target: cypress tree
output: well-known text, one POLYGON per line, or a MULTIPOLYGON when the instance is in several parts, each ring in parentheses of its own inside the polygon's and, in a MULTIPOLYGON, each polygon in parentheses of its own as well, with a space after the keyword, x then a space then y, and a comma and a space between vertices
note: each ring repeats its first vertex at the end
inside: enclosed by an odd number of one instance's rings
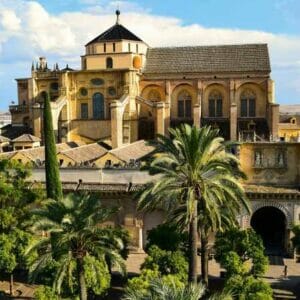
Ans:
POLYGON ((61 199, 63 195, 62 192, 62 187, 59 174, 59 168, 57 158, 56 146, 54 133, 53 129, 52 116, 51 110, 49 93, 48 92, 44 100, 44 110, 43 127, 44 133, 45 155, 45 161, 46 183, 47 197, 52 199, 57 200, 61 199))

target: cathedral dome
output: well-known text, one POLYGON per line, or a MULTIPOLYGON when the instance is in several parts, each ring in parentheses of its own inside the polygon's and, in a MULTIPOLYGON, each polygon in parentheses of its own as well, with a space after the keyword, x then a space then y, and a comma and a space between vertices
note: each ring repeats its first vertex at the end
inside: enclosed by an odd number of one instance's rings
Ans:
POLYGON ((118 10, 116 13, 117 17, 117 21, 115 25, 109 28, 109 29, 102 33, 94 39, 87 43, 86 46, 90 45, 90 44, 102 42, 113 41, 127 40, 136 41, 142 42, 142 40, 126 28, 123 25, 119 24, 119 17, 120 13, 118 10))

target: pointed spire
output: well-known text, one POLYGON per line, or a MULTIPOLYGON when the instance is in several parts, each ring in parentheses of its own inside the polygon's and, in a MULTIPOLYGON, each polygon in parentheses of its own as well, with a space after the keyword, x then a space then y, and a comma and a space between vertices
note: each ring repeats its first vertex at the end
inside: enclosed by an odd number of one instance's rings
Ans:
POLYGON ((48 70, 48 66, 46 61, 45 68, 45 70, 48 70))
POLYGON ((38 62, 36 62, 36 70, 40 69, 39 68, 38 62))
POLYGON ((34 61, 32 62, 31 71, 34 71, 34 61))
POLYGON ((118 8, 116 11, 116 24, 120 24, 120 11, 118 8))

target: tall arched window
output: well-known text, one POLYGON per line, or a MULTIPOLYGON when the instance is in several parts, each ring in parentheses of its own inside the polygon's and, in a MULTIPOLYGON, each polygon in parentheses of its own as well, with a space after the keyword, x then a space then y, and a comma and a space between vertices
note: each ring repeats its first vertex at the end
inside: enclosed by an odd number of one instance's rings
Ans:
POLYGON ((191 118, 192 112, 192 98, 188 91, 182 91, 178 96, 178 103, 177 101, 178 107, 178 117, 181 118, 191 118))
POLYGON ((254 92, 252 90, 248 89, 247 88, 241 95, 241 108, 240 113, 241 117, 255 117, 256 115, 256 96, 254 92))
POLYGON ((159 92, 157 90, 153 89, 148 93, 148 100, 155 102, 157 102, 161 101, 161 96, 159 92))
POLYGON ((222 94, 218 91, 214 90, 216 91, 212 91, 209 96, 209 117, 222 117, 223 115, 223 107, 222 94))
POLYGON ((109 56, 106 60, 106 68, 113 68, 113 59, 110 57, 109 56))
POLYGON ((104 98, 103 94, 99 93, 95 93, 93 96, 93 118, 96 119, 104 119, 105 117, 105 111, 104 98))

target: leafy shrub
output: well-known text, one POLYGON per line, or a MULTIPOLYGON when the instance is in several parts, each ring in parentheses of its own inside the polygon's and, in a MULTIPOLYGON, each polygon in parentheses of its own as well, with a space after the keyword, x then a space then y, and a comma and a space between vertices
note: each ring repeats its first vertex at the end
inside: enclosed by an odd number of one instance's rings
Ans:
POLYGON ((179 279, 179 280, 183 282, 187 280, 188 267, 188 263, 183 253, 179 251, 175 251, 175 252, 163 250, 156 246, 151 246, 148 250, 148 256, 145 260, 140 269, 147 269, 154 270, 158 269, 158 270, 161 275, 171 275, 169 274, 176 275, 179 279))
POLYGON ((40 286, 35 290, 34 295, 35 299, 40 300, 57 300, 59 299, 57 295, 54 292, 51 287, 42 285, 43 286, 40 286))
POLYGON ((177 226, 166 223, 160 225, 148 231, 147 242, 146 249, 149 249, 153 245, 157 245, 160 249, 170 251, 175 251, 179 250, 187 254, 188 244, 188 237, 187 233, 183 233, 179 231, 177 226))
POLYGON ((109 288, 110 286, 111 276, 108 269, 107 265, 104 261, 98 260, 95 259, 95 257, 87 256, 84 259, 84 267, 85 271, 84 274, 86 282, 87 287, 92 290, 94 294, 99 295, 105 294, 105 293, 109 288))

